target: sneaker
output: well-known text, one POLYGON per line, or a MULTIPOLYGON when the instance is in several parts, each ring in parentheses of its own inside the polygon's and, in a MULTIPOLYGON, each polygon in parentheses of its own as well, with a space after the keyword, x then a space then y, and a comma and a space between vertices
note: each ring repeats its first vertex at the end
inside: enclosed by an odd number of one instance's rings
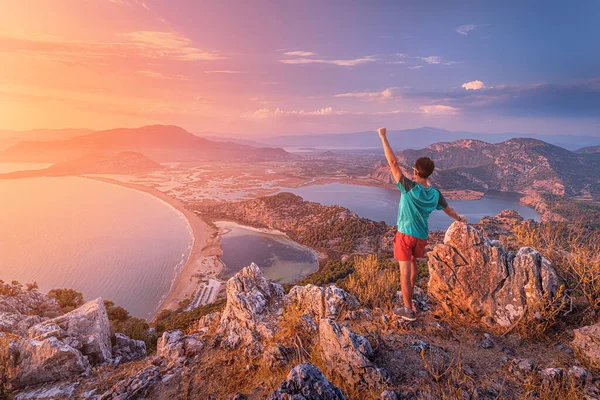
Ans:
POLYGON ((394 308, 393 312, 401 318, 408 321, 415 321, 416 319, 415 312, 412 310, 405 307, 398 307, 394 308))

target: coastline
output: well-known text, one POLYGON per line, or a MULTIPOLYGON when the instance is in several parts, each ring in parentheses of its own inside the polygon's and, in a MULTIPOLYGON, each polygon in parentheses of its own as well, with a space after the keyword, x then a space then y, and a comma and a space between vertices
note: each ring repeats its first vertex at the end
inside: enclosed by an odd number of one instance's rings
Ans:
POLYGON ((188 209, 179 199, 169 196, 155 188, 141 185, 124 182, 109 178, 97 176, 81 176, 81 177, 140 191, 147 193, 168 204, 183 215, 191 228, 193 239, 192 247, 186 262, 176 278, 166 298, 162 298, 152 318, 152 321, 160 311, 164 309, 174 310, 179 308, 179 302, 191 297, 200 283, 195 277, 200 274, 204 278, 218 278, 222 273, 223 265, 218 258, 222 253, 216 230, 197 215, 188 209))

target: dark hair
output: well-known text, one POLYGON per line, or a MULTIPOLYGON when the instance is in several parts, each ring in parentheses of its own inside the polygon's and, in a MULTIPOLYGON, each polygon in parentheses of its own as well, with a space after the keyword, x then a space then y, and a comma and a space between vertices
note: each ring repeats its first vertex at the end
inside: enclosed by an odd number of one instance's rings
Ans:
POLYGON ((434 172, 435 166, 434 162, 428 157, 419 157, 415 162, 415 168, 416 168, 418 172, 418 176, 426 179, 434 172))

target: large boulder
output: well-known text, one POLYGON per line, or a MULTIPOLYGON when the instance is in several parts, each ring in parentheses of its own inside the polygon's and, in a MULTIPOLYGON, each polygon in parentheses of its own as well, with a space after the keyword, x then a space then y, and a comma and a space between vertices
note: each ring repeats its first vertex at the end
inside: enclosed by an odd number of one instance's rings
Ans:
POLYGON ((284 291, 281 285, 268 281, 255 263, 250 264, 228 280, 226 289, 227 297, 227 302, 221 318, 217 333, 223 338, 222 345, 227 348, 234 348, 243 344, 250 353, 262 352, 262 340, 271 338, 276 328, 277 312, 281 308, 281 304, 284 297, 284 291))
POLYGON ((134 340, 121 333, 115 333, 113 336, 113 340, 114 344, 112 348, 112 354, 115 359, 119 359, 120 362, 130 362, 145 357, 147 351, 145 342, 140 340, 134 340))
POLYGON ((527 306, 541 301, 545 295, 554 296, 558 288, 558 277, 550 263, 532 248, 521 248, 516 255, 506 251, 498 241, 490 242, 477 229, 462 223, 455 222, 447 230, 443 244, 438 244, 428 255, 429 275, 429 294, 441 303, 448 312, 458 312, 468 314, 474 317, 490 319, 502 326, 508 326, 515 322, 525 311, 527 306))
POLYGON ((29 338, 37 340, 43 340, 50 337, 54 337, 58 339, 81 352, 88 357, 93 364, 97 364, 107 362, 111 360, 112 353, 111 348, 111 336, 110 325, 105 307, 101 298, 88 302, 76 309, 64 315, 42 322, 31 327, 28 332, 29 338))
POLYGON ((20 388, 32 385, 69 378, 87 371, 89 366, 88 362, 81 352, 53 337, 49 337, 41 341, 30 339, 25 339, 11 342, 9 346, 9 352, 12 362, 12 366, 10 370, 10 381, 13 387, 20 388))
POLYGON ((319 335, 321 355, 324 361, 351 386, 365 385, 368 387, 376 387, 385 382, 387 378, 387 371, 377 368, 369 359, 373 354, 373 350, 368 340, 364 337, 353 332, 345 326, 342 326, 330 319, 326 318, 321 318, 319 326, 319 335))
POLYGON ((199 354, 204 347, 205 343, 203 334, 200 333, 187 336, 180 330, 165 331, 159 340, 158 338, 156 356, 172 361, 177 362, 183 361, 187 357, 193 357, 199 354))
POLYGON ((345 400, 345 396, 339 388, 331 384, 317 367, 310 363, 305 363, 297 366, 291 370, 286 379, 281 384, 279 388, 270 395, 269 400, 319 400, 323 399, 334 400, 345 400))
POLYGON ((359 307, 360 305, 357 299, 345 291, 334 285, 324 288, 310 284, 305 286, 294 286, 290 291, 287 298, 291 303, 296 305, 304 312, 314 318, 319 319, 324 317, 336 319, 342 310, 350 311, 359 307))
POLYGON ((600 369, 600 323, 597 324, 580 328, 574 330, 574 339, 571 344, 575 353, 582 362, 595 369, 600 369))

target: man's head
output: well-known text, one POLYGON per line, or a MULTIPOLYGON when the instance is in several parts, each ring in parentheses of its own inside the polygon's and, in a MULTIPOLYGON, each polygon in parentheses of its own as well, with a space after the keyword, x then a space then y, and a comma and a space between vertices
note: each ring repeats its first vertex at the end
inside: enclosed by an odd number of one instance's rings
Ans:
POLYGON ((412 168, 416 176, 421 178, 426 179, 434 172, 435 166, 434 162, 430 158, 426 157, 419 157, 415 162, 415 166, 412 168))

